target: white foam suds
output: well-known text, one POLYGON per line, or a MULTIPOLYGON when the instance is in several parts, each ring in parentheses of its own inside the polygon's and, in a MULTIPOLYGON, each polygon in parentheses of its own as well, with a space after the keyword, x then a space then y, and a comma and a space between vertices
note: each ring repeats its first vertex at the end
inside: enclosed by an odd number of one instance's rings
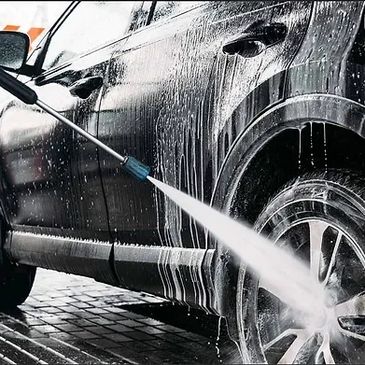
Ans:
POLYGON ((322 323, 326 315, 326 294, 322 286, 312 276, 308 267, 302 262, 283 249, 274 245, 273 243, 259 235, 253 230, 184 193, 153 178, 147 177, 152 183, 199 223, 204 227, 217 239, 236 254, 260 279, 263 286, 292 308, 304 313, 309 316, 311 324, 322 323))

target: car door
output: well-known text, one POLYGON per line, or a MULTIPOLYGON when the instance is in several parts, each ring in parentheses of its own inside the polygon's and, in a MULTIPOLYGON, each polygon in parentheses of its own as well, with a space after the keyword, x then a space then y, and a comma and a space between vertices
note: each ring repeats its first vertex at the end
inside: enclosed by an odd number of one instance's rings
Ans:
MULTIPOLYGON (((152 175, 170 185, 184 191, 202 201, 210 202, 214 185, 225 157, 238 134, 245 128, 250 119, 236 126, 229 123, 233 112, 257 86, 277 75, 263 94, 256 106, 264 108, 280 100, 284 81, 284 70, 288 67, 297 50, 310 18, 311 2, 255 1, 229 1, 225 2, 191 1, 158 1, 153 3, 149 16, 149 23, 132 34, 126 43, 117 49, 110 62, 108 82, 105 87, 100 105, 99 138, 121 153, 129 153, 153 168, 152 175), (259 33, 266 24, 269 30, 276 29, 277 24, 285 29, 284 36, 261 52, 252 53, 229 49, 224 53, 222 47, 253 30, 259 33)), ((109 212, 110 226, 115 238, 122 244, 135 244, 175 248, 197 248, 204 249, 208 246, 204 234, 195 223, 172 202, 157 191, 149 183, 137 183, 127 176, 119 172, 120 167, 101 152, 100 157, 102 178, 109 212)), ((179 299, 188 285, 193 285, 197 303, 203 303, 205 291, 200 272, 192 271, 186 275, 176 270, 169 250, 160 250, 159 267, 164 296, 179 299)), ((255 107, 249 104, 247 117, 255 107)))
MULTIPOLYGON (((156 166, 157 142, 156 130, 160 111, 163 107, 163 100, 171 90, 170 86, 180 81, 169 77, 182 49, 174 48, 173 39, 186 31, 192 22, 190 15, 185 17, 181 14, 205 3, 200 1, 182 2, 164 2, 171 11, 159 20, 163 21, 176 14, 177 18, 163 25, 159 22, 147 28, 141 21, 142 26, 130 36, 126 44, 120 44, 111 58, 108 79, 100 105, 99 128, 98 138, 122 154, 128 154, 135 156, 146 164, 152 167, 154 176, 159 176, 159 171, 163 166, 156 166), (165 43, 170 41, 171 49, 165 43)), ((101 151, 100 155, 101 171, 109 214, 110 226, 115 240, 122 243, 158 246, 162 245, 159 227, 164 225, 163 208, 158 209, 154 188, 148 183, 137 183, 130 177, 120 172, 120 167, 117 161, 111 159, 101 151)), ((157 15, 161 10, 158 2, 145 1, 144 6, 149 20, 157 20, 157 15)), ((171 108, 172 119, 180 106, 175 110, 171 108)), ((207 80, 203 76, 201 83, 207 80)))
MULTIPOLYGON (((235 109, 256 86, 276 74, 280 74, 290 62, 308 22, 311 5, 307 1, 298 3, 277 1, 255 2, 157 1, 150 13, 150 24, 131 35, 125 45, 121 45, 112 57, 107 85, 104 90, 100 108, 99 137, 106 143, 122 153, 130 153, 152 167, 154 176, 202 200, 209 202, 213 184, 230 143, 234 143, 232 134, 228 139, 227 146, 222 148, 221 134, 225 134, 224 127, 235 109), (273 27, 278 23, 286 29, 285 38, 256 57, 249 54, 223 54, 221 47, 254 27, 258 29, 264 24, 273 27)), ((200 247, 205 243, 199 239, 195 225, 183 214, 177 206, 158 193, 148 184, 137 184, 129 177, 119 173, 118 166, 101 153, 101 168, 112 230, 120 242, 139 243, 185 247, 200 247)), ((279 87, 269 96, 265 97, 269 104, 280 98, 279 87)))
MULTIPOLYGON (((47 114, 32 106, 26 106, 14 100, 6 108, 1 119, 0 136, 7 202, 10 208, 11 223, 16 230, 62 236, 106 240, 110 237, 104 196, 99 171, 98 151, 95 146, 47 114)), ((30 83, 37 93, 40 99, 93 135, 97 135, 97 116, 102 88, 107 75, 108 63, 113 50, 112 40, 120 39, 127 33, 134 2, 80 2, 61 23, 56 25, 48 37, 46 50, 41 52, 36 62, 40 63, 44 71, 30 83)))

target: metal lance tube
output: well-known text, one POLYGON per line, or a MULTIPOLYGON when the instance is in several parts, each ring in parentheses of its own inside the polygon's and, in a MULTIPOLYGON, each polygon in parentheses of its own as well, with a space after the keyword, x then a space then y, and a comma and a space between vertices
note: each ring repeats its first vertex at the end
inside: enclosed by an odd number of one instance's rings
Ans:
POLYGON ((60 121, 66 124, 71 128, 89 140, 96 145, 101 148, 109 154, 115 157, 123 164, 127 163, 128 157, 126 156, 122 156, 112 149, 90 134, 70 121, 51 107, 46 104, 39 99, 34 103, 37 105, 48 113, 56 118, 60 121))
POLYGON ((35 91, 0 68, 0 85, 5 89, 25 103, 30 105, 35 104, 48 113, 80 134, 100 148, 120 161, 123 169, 133 176, 135 178, 141 181, 146 180, 150 172, 150 168, 131 156, 123 156, 118 153, 84 130, 69 120, 45 103, 38 99, 38 97, 35 91))

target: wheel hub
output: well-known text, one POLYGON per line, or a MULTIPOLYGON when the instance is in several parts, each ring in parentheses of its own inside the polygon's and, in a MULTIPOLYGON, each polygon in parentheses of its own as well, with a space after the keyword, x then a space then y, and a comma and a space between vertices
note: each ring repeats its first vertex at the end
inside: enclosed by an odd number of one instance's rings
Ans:
POLYGON ((364 362, 365 358, 365 264, 363 254, 356 242, 341 229, 321 220, 317 219, 304 221, 294 224, 280 236, 278 240, 287 242, 299 257, 309 264, 311 274, 323 286, 327 293, 327 301, 323 312, 306 315, 296 312, 288 307, 259 283, 257 306, 258 325, 263 351, 269 363, 341 363, 345 362, 358 363, 364 362))

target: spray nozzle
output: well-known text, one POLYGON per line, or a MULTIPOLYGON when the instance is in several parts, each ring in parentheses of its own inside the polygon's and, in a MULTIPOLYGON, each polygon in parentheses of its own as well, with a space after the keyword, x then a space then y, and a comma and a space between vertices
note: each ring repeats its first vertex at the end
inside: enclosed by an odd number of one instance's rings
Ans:
POLYGON ((147 166, 133 157, 129 156, 128 156, 126 161, 122 165, 123 169, 125 170, 135 178, 141 181, 147 180, 146 179, 150 172, 150 167, 147 166))

